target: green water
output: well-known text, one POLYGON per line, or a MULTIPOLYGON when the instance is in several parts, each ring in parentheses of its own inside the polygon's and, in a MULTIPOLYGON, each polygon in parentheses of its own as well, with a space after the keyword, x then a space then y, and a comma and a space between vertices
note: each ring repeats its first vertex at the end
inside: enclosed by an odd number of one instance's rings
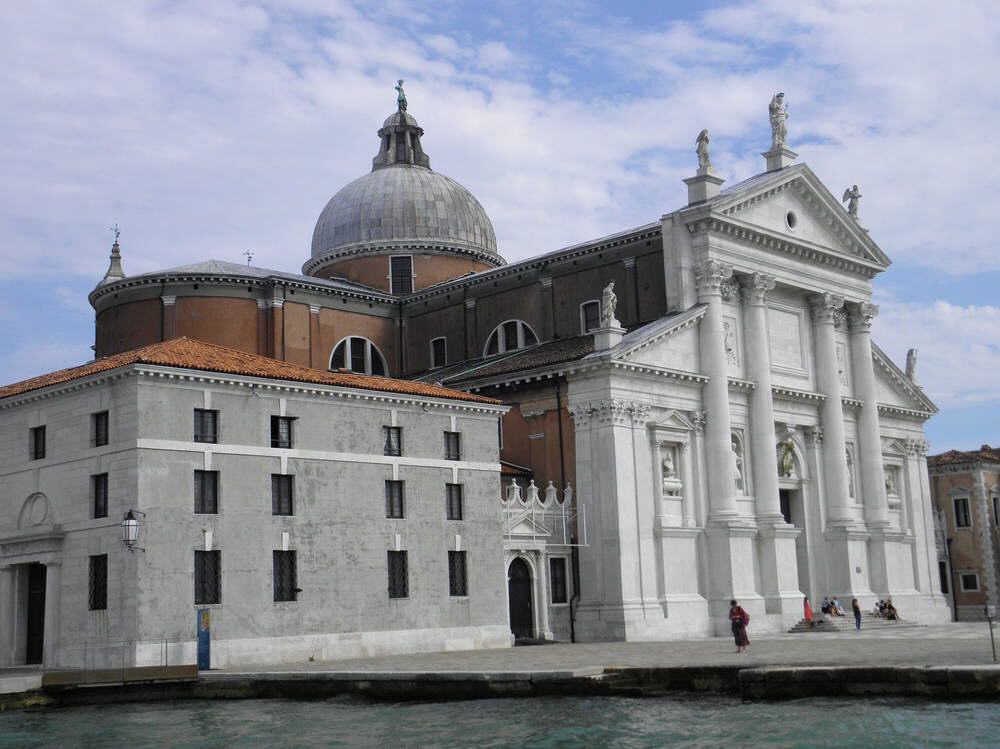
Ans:
POLYGON ((265 700, 158 703, 0 713, 0 748, 57 747, 112 747, 123 749, 154 747, 206 748, 213 747, 463 747, 717 747, 741 742, 752 748, 775 747, 993 747, 1000 746, 1000 703, 935 703, 885 699, 807 700, 779 703, 746 703, 727 698, 697 696, 659 699, 592 698, 547 698, 420 703, 371 703, 345 698, 317 701, 265 700))

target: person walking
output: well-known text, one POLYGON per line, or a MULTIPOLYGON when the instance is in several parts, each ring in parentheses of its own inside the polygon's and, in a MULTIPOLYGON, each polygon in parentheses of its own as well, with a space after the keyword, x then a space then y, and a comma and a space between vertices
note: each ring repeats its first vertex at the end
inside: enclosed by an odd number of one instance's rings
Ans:
POLYGON ((858 599, 856 597, 852 599, 852 606, 856 629, 859 633, 861 630, 861 623, 862 613, 858 599))
POLYGON ((736 652, 742 652, 748 647, 750 643, 747 632, 747 628, 750 619, 749 614, 740 606, 734 598, 730 603, 729 617, 737 650, 736 652))

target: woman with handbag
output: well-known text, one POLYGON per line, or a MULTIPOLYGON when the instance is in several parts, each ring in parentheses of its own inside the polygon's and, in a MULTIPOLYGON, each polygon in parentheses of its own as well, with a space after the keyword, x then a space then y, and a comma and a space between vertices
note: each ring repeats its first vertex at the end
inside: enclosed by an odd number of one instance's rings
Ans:
POLYGON ((747 632, 747 627, 750 619, 749 614, 740 606, 734 598, 730 603, 729 617, 738 653, 743 651, 748 647, 750 643, 747 632))

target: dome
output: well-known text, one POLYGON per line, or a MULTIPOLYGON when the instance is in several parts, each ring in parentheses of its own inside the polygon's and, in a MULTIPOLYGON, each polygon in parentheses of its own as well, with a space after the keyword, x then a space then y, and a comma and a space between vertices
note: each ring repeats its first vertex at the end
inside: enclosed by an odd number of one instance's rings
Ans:
POLYGON ((378 169, 355 180, 337 192, 322 211, 315 227, 312 243, 312 255, 314 259, 359 246, 436 246, 496 254, 496 238, 490 221, 480 202, 465 188, 453 180, 426 167, 404 164, 397 164, 378 169))
POLYGON ((436 254, 458 254, 491 267, 504 264, 498 253, 493 226, 479 201, 462 185, 430 168, 430 161, 421 144, 422 130, 413 116, 406 112, 405 99, 401 92, 399 109, 386 118, 378 133, 380 148, 373 160, 372 171, 345 186, 332 197, 319 216, 312 239, 311 259, 302 268, 308 274, 347 255, 384 254, 400 251, 436 254))

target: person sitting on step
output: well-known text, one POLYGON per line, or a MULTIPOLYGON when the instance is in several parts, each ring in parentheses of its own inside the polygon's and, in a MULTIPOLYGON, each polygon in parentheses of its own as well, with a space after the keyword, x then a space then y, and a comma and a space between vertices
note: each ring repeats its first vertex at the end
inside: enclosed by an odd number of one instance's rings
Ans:
POLYGON ((840 604, 837 596, 834 596, 831 602, 831 610, 834 615, 839 616, 845 616, 844 610, 840 604))

